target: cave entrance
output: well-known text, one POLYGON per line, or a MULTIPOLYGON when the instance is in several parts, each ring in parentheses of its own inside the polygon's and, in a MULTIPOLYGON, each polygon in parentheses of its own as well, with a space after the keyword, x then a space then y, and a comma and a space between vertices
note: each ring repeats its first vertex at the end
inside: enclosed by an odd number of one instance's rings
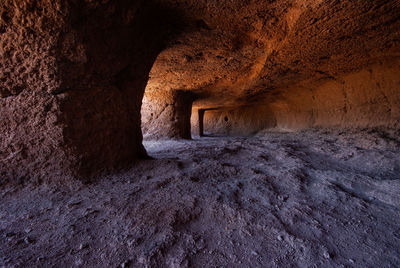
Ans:
POLYGON ((229 122, 229 117, 226 115, 220 120, 215 117, 216 114, 220 114, 221 112, 219 108, 213 108, 201 109, 201 108, 196 111, 192 113, 198 118, 192 118, 192 126, 193 124, 192 132, 200 137, 213 136, 220 136, 226 134, 221 130, 224 129, 223 124, 229 122))

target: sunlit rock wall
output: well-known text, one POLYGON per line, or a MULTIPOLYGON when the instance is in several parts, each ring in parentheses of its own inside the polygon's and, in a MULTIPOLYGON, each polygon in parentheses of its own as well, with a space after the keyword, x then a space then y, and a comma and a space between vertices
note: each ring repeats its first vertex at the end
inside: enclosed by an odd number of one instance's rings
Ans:
POLYGON ((276 119, 276 127, 280 129, 299 129, 317 126, 324 127, 376 127, 380 126, 387 127, 400 127, 400 69, 398 60, 372 66, 356 72, 338 77, 333 77, 329 80, 316 87, 310 86, 303 86, 299 88, 291 88, 282 90, 278 96, 270 97, 270 99, 274 98, 270 104, 276 119))
MULTIPOLYGON (((204 119, 203 124, 204 132, 204 136, 211 135, 245 136, 251 135, 265 128, 270 128, 275 127, 276 124, 274 115, 268 105, 258 104, 247 106, 215 109, 206 110, 204 113, 204 119)), ((193 112, 192 119, 192 133, 197 136, 199 135, 199 126, 197 112, 197 110, 193 112)))
POLYGON ((191 131, 190 122, 192 107, 192 103, 194 99, 194 95, 189 92, 181 91, 152 91, 150 92, 146 92, 143 100, 142 109, 142 126, 143 134, 146 139, 155 139, 176 138, 191 139, 191 131))
MULTIPOLYGON (((319 82, 306 83, 293 87, 276 90, 256 103, 247 106, 227 109, 210 110, 205 112, 204 119, 204 134, 229 135, 249 135, 257 132, 262 129, 289 130, 296 130, 314 127, 333 127, 342 128, 359 127, 363 128, 374 127, 381 127, 400 128, 400 62, 396 60, 388 60, 352 73, 336 77, 332 77, 319 82)), ((194 113, 192 121, 192 132, 198 133, 198 120, 194 113)))

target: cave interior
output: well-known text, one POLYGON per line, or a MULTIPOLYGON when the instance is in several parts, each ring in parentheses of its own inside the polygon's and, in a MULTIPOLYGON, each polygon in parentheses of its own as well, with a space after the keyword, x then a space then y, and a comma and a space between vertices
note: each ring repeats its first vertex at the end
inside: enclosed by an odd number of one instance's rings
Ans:
POLYGON ((400 2, 396 0, 379 1, 347 0, 135 0, 1 0, 0 8, 0 267, 400 267, 400 2))

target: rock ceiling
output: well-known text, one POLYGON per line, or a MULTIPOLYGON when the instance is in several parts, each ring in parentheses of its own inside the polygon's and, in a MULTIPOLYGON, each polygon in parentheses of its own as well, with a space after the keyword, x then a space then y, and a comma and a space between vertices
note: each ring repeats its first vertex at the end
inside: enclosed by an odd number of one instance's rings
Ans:
POLYGON ((295 1, 283 0, 258 1, 254 0, 207 1, 187 0, 159 0, 164 4, 182 14, 184 27, 178 38, 173 40, 158 57, 152 69, 146 90, 186 90, 195 92, 199 97, 194 106, 203 107, 233 106, 254 102, 267 93, 274 92, 278 94, 280 88, 302 84, 313 84, 332 79, 341 74, 351 72, 389 57, 400 57, 400 1, 367 1, 299 0, 295 1))

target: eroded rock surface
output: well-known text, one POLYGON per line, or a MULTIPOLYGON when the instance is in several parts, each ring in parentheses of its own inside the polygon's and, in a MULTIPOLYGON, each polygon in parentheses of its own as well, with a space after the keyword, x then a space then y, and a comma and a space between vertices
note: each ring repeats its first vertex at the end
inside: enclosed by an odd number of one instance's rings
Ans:
POLYGON ((4 0, 0 6, 0 33, 1 37, 0 82, 1 122, 0 161, 2 176, 25 178, 34 170, 43 170, 44 174, 90 174, 99 170, 113 168, 145 154, 140 127, 140 111, 144 88, 148 91, 142 115, 146 137, 159 137, 190 138, 188 123, 190 104, 193 100, 194 114, 200 109, 216 109, 223 114, 206 112, 205 118, 211 131, 229 134, 252 134, 263 128, 298 129, 316 126, 376 126, 399 127, 399 71, 400 9, 398 1, 334 1, 330 0, 222 1, 186 1, 176 0, 132 1, 122 0, 94 1, 22 1, 4 0))
POLYGON ((243 138, 205 138, 189 141, 150 141, 144 143, 150 155, 158 159, 140 162, 129 171, 105 177, 89 185, 77 185, 72 189, 54 186, 8 188, 0 193, 0 266, 16 266, 155 267, 295 267, 399 267, 400 219, 399 215, 400 197, 400 141, 398 132, 369 129, 344 132, 332 128, 292 133, 260 133, 259 137, 243 138))
POLYGON ((400 267, 400 261, 400 176, 400 5, 398 0, 380 1, 352 0, 137 0, 1 0, 0 8, 0 267, 62 266, 107 267, 230 267, 234 266, 253 267, 400 267), (144 143, 154 160, 138 160, 135 166, 131 164, 135 158, 147 156, 142 141, 141 126, 148 139, 164 139, 144 143), (189 141, 191 132, 210 136, 189 141), (249 136, 216 138, 211 135, 249 136))
POLYGON ((176 138, 191 139, 191 122, 192 104, 195 98, 195 97, 191 92, 175 90, 169 91, 156 90, 158 91, 147 91, 144 96, 143 100, 141 118, 143 127, 142 127, 144 138, 151 139, 167 139, 176 138))
POLYGON ((141 102, 150 69, 165 40, 174 35, 169 29, 169 16, 176 15, 144 1, 126 1, 122 0, 108 1, 17 1, 7 0, 0 3, 1 26, 0 37, 0 97, 0 169, 2 178, 23 179, 38 177, 49 179, 61 176, 83 177, 132 162, 134 158, 145 155, 140 127, 140 114, 141 102), (157 17, 156 22, 151 16, 157 17))
MULTIPOLYGON (((265 97, 250 105, 226 108, 222 107, 215 110, 206 111, 204 119, 204 131, 209 134, 240 135, 250 135, 266 128, 285 130, 293 130, 306 129, 312 127, 335 127, 339 128, 360 127, 390 127, 398 128, 400 123, 400 98, 399 91, 400 85, 399 60, 389 61, 353 73, 331 78, 315 84, 307 83, 293 87, 282 88, 278 91, 268 93, 265 97)), ((198 128, 197 117, 192 117, 193 132, 198 128)))
MULTIPOLYGON (((276 128, 295 130, 312 126, 346 126, 354 124, 360 126, 399 125, 399 115, 397 110, 399 95, 399 86, 397 78, 400 74, 398 59, 400 55, 400 6, 398 1, 333 1, 329 0, 263 1, 165 1, 184 11, 193 20, 191 31, 181 36, 158 56, 150 74, 147 90, 185 90, 196 93, 199 98, 194 103, 194 109, 218 109, 224 113, 235 113, 240 116, 231 115, 233 124, 237 125, 236 129, 226 128, 225 134, 242 134, 252 133, 260 129, 259 121, 264 121, 267 129, 276 122, 276 128), (257 115, 260 110, 272 111, 274 116, 262 113, 257 115), (244 129, 243 121, 255 123, 244 129), (248 106, 258 106, 250 113, 248 106)), ((218 118, 214 118, 214 129, 221 131, 225 127, 218 118)))

